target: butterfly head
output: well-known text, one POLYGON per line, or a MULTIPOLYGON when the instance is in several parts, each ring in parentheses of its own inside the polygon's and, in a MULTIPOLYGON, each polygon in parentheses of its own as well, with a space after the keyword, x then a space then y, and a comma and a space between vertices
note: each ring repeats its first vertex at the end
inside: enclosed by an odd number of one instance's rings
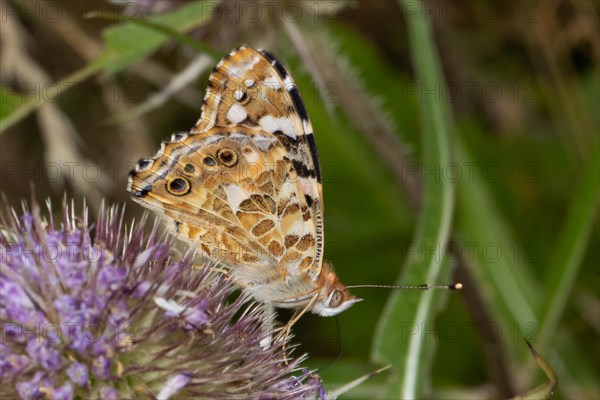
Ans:
POLYGON ((354 304, 363 300, 351 294, 339 280, 339 279, 335 273, 327 263, 323 263, 323 269, 321 273, 324 283, 321 289, 320 296, 310 310, 314 313, 323 316, 334 316, 344 311, 349 308, 354 304))

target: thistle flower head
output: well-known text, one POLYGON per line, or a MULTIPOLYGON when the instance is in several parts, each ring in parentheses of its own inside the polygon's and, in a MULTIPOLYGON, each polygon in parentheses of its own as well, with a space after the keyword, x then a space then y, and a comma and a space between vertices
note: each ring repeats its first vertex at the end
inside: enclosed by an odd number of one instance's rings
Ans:
POLYGON ((166 399, 171 397, 244 399, 249 398, 272 399, 319 398, 324 394, 318 376, 298 371, 301 358, 287 364, 283 363, 281 344, 261 347, 268 318, 262 306, 241 295, 230 301, 235 287, 209 265, 195 266, 191 251, 177 258, 172 239, 162 240, 158 237, 156 223, 148 235, 144 235, 144 221, 125 230, 123 210, 116 207, 102 208, 94 225, 89 224, 86 210, 76 217, 73 207, 63 206, 61 221, 53 221, 51 206, 48 219, 41 218, 36 203, 31 213, 25 209, 21 216, 4 214, 0 228, 0 321, 2 325, 0 348, 0 398, 50 399, 95 398, 109 399, 143 397, 166 399))

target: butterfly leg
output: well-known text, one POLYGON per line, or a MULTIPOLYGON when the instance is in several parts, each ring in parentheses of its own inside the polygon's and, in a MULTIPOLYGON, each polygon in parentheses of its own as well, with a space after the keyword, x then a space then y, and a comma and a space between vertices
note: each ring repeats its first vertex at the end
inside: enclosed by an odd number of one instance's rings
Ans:
POLYGON ((275 319, 276 315, 275 308, 271 303, 265 303, 265 315, 267 319, 267 323, 263 327, 263 332, 264 338, 260 342, 260 347, 263 349, 268 349, 273 342, 273 334, 275 319))
POLYGON ((300 309, 296 310, 292 317, 280 333, 276 338, 276 340, 283 340, 282 347, 282 352, 285 364, 288 365, 285 349, 286 351, 286 343, 292 327, 308 310, 310 310, 318 298, 318 293, 316 293, 307 304, 306 306, 300 309))

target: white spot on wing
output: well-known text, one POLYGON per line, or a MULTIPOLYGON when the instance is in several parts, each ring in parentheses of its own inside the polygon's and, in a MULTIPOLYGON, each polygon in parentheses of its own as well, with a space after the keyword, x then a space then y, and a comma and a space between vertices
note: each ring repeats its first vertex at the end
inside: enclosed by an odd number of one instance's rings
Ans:
POLYGON ((230 184, 223 187, 226 193, 228 202, 237 209, 240 203, 248 197, 245 191, 239 186, 235 184, 230 184))
POLYGON ((290 75, 285 76, 284 85, 287 91, 291 91, 295 86, 294 82, 290 75))
POLYGON ((286 235, 293 235, 300 236, 304 233, 303 224, 304 226, 304 222, 301 218, 300 220, 295 221, 291 227, 286 233, 286 235))
POLYGON ((233 95, 236 100, 239 101, 242 99, 245 93, 245 92, 239 89, 238 89, 236 90, 235 90, 233 95))
POLYGON ((276 118, 270 115, 267 115, 262 118, 259 121, 260 126, 266 131, 272 133, 278 130, 280 130, 287 136, 295 140, 297 137, 291 118, 284 117, 280 117, 276 118))
POLYGON ((302 193, 311 195, 314 198, 317 194, 314 189, 315 188, 314 181, 314 180, 308 178, 300 177, 299 178, 299 185, 302 191, 302 193))
POLYGON ((310 121, 308 120, 302 120, 304 130, 306 134, 313 133, 312 127, 310 121))
POLYGON ((265 79, 264 84, 265 86, 273 89, 278 90, 282 87, 281 86, 279 79, 273 75, 271 75, 265 79))
POLYGON ((227 114, 227 119, 233 123, 239 123, 243 121, 247 117, 247 113, 243 107, 241 105, 237 104, 233 104, 230 108, 227 114))
POLYGON ((287 199, 291 198, 294 194, 294 188, 291 181, 292 180, 286 179, 280 189, 279 194, 279 198, 282 199, 287 199))
POLYGON ((254 67, 260 60, 259 56, 254 56, 249 62, 238 65, 232 63, 231 61, 227 62, 227 65, 224 65, 224 69, 226 74, 231 77, 238 77, 240 78, 248 74, 246 73, 254 68, 254 67))
POLYGON ((273 143, 272 139, 262 136, 255 136, 253 140, 256 145, 259 149, 263 151, 267 151, 272 144, 273 143))
POLYGON ((235 133, 230 134, 229 138, 233 140, 237 140, 246 139, 248 136, 245 134, 244 134, 237 132, 233 132, 235 133))
POLYGON ((274 117, 270 116, 271 115, 267 115, 265 116, 259 120, 259 123, 263 130, 264 130, 271 133, 275 132, 278 128, 278 125, 274 117))
POLYGON ((215 135, 207 137, 204 139, 204 145, 206 146, 214 143, 218 141, 223 139, 225 137, 222 135, 215 135))
POLYGON ((245 153, 244 152, 244 156, 249 164, 254 164, 258 162, 260 158, 258 154, 258 153, 253 150, 251 152, 245 153))

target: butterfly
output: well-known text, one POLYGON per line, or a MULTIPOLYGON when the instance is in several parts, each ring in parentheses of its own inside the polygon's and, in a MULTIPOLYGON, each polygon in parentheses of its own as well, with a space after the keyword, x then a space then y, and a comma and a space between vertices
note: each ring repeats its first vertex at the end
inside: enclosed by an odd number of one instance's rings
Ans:
POLYGON ((323 260, 324 245, 322 180, 314 134, 305 106, 290 74, 270 52, 241 46, 221 60, 210 75, 199 119, 190 131, 173 134, 152 158, 139 160, 129 177, 128 190, 134 200, 171 220, 174 230, 179 237, 196 245, 201 256, 218 262, 228 270, 236 283, 257 300, 278 307, 312 312, 324 316, 336 315, 361 300, 349 293, 329 264, 323 260))

